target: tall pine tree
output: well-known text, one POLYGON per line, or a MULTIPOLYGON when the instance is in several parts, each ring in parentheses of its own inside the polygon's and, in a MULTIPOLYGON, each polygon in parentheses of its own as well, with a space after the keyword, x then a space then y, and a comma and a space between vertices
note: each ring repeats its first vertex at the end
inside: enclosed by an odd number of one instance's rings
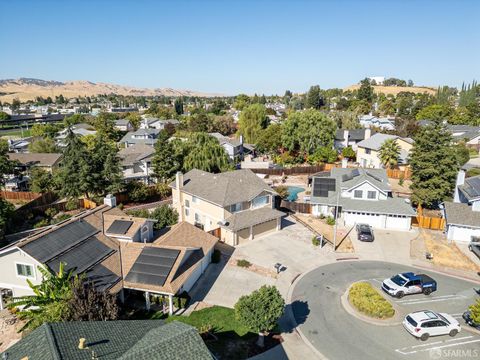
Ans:
POLYGON ((441 121, 435 121, 430 125, 420 128, 415 137, 415 142, 410 155, 410 163, 412 170, 412 183, 411 188, 413 192, 412 200, 415 204, 419 204, 428 208, 436 208, 442 202, 449 198, 452 194, 454 189, 456 177, 459 167, 455 149, 452 143, 452 136, 441 121))
POLYGON ((152 161, 153 168, 155 176, 158 180, 162 182, 166 182, 173 178, 177 171, 181 170, 182 166, 182 162, 177 155, 174 147, 174 143, 169 140, 168 133, 164 130, 162 130, 159 135, 158 139, 154 146, 155 152, 152 161))

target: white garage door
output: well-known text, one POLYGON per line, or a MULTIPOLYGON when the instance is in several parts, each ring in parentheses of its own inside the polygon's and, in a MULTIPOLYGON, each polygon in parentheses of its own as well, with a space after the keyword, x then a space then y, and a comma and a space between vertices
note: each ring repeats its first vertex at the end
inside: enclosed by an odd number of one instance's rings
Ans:
POLYGON ((389 229, 406 230, 410 230, 411 221, 411 217, 391 216, 387 216, 386 221, 386 228, 389 229))
POLYGON ((343 215, 346 226, 352 226, 356 224, 367 224, 375 228, 385 228, 385 215, 377 215, 365 213, 344 212, 343 215))
POLYGON ((450 225, 448 229, 448 238, 449 240, 453 240, 461 242, 470 242, 472 236, 480 236, 480 229, 473 229, 469 228, 450 225))

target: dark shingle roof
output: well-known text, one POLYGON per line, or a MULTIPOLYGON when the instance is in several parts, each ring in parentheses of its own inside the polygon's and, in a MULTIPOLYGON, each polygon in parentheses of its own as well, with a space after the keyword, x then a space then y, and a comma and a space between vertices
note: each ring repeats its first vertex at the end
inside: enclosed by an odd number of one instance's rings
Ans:
POLYGON ((480 198, 480 174, 479 176, 475 176, 468 178, 466 178, 464 183, 463 185, 459 185, 459 189, 469 201, 480 198))
POLYGON ((78 360, 87 360, 92 358, 92 351, 94 351, 97 357, 104 360, 117 359, 154 360, 158 359, 199 360, 211 360, 212 357, 195 328, 183 323, 177 322, 166 324, 160 320, 132 320, 128 321, 90 321, 55 323, 45 324, 38 328, 7 350, 9 360, 18 360, 28 356, 29 360, 55 360, 59 359, 78 360), (86 338, 88 349, 78 350, 79 338, 86 338))

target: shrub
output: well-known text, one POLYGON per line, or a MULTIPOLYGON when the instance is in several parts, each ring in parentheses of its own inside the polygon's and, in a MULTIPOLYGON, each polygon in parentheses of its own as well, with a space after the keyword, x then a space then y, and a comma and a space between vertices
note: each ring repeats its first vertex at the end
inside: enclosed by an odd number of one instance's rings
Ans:
POLYGON ((252 265, 249 261, 242 259, 241 260, 237 260, 237 266, 241 267, 248 268, 252 265))
POLYGON ((56 208, 52 207, 53 208, 49 208, 45 210, 45 215, 49 218, 53 218, 58 212, 58 210, 56 208))
POLYGON ((189 294, 185 291, 178 296, 175 296, 173 299, 174 304, 178 309, 182 309, 186 308, 191 298, 189 294))
POLYGON ((403 186, 404 182, 404 173, 401 173, 399 179, 399 186, 403 186))
POLYGON ((54 224, 59 223, 68 219, 72 216, 71 215, 64 213, 62 213, 56 216, 56 217, 52 219, 51 224, 54 224))
POLYGON ((162 199, 166 198, 171 195, 172 192, 171 189, 167 183, 158 183, 156 186, 156 191, 158 194, 162 199))
POLYGON ((319 246, 320 244, 320 239, 316 238, 318 237, 314 235, 312 238, 312 244, 315 246, 319 246))
POLYGON ((221 259, 221 252, 219 250, 215 249, 212 254, 212 255, 211 259, 212 263, 219 263, 221 259))
POLYGON ((34 224, 34 228, 38 228, 50 225, 50 221, 47 219, 43 219, 34 224))
POLYGON ((282 199, 283 199, 287 198, 289 194, 287 186, 281 185, 276 187, 275 190, 279 195, 282 199))
POLYGON ((142 183, 138 181, 132 181, 127 184, 127 192, 130 200, 134 202, 142 202, 146 200, 150 197, 151 193, 151 191, 149 187, 143 183, 142 183))
POLYGON ((69 211, 75 210, 79 208, 78 200, 76 199, 71 199, 66 203, 65 208, 68 212, 69 211))
POLYGON ((328 216, 326 220, 327 225, 328 225, 332 226, 335 225, 335 220, 332 216, 328 216))
POLYGON ((359 282, 352 285, 349 291, 348 298, 351 304, 360 312, 368 316, 381 319, 390 318, 395 314, 395 311, 390 303, 370 284, 366 282, 359 282))
POLYGON ((470 177, 480 175, 480 168, 472 168, 468 170, 467 169, 466 176, 466 177, 470 177))
POLYGON ((158 221, 154 225, 155 229, 160 229, 177 224, 179 215, 177 211, 173 208, 168 205, 164 204, 154 210, 150 217, 158 221))
POLYGON ((126 213, 131 216, 135 217, 144 218, 150 218, 150 213, 145 209, 139 209, 137 210, 127 210, 126 213))

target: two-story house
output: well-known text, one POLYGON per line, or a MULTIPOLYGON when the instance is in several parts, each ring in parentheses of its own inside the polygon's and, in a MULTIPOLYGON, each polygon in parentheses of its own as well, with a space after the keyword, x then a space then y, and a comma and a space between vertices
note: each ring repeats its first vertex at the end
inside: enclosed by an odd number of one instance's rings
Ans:
POLYGON ((151 164, 154 152, 155 152, 154 147, 143 144, 134 144, 134 145, 121 149, 118 153, 121 162, 123 177, 126 182, 133 181, 140 181, 146 184, 150 184, 155 182, 155 180, 152 176, 153 170, 151 164))
POLYGON ((243 137, 241 136, 239 140, 230 138, 223 135, 217 132, 218 133, 209 133, 209 135, 217 139, 220 145, 224 148, 228 155, 231 160, 242 159, 244 154, 243 137))
POLYGON ((176 127, 180 123, 178 120, 174 119, 163 119, 148 117, 144 117, 143 121, 140 124, 140 129, 156 129, 161 130, 165 129, 166 126, 170 125, 176 127))
POLYGON ((126 148, 138 144, 148 145, 153 147, 157 140, 160 130, 156 129, 139 129, 133 132, 128 132, 119 142, 120 147, 124 147, 126 148))
POLYGON ((363 169, 335 168, 328 172, 323 172, 312 176, 312 195, 310 201, 312 205, 312 214, 316 216, 335 216, 336 209, 338 209, 337 218, 347 226, 352 226, 356 224, 368 224, 376 228, 404 230, 411 230, 411 218, 417 214, 406 199, 392 198, 391 189, 385 169, 363 169))
POLYGON ((133 131, 134 129, 134 128, 131 122, 127 119, 117 119, 119 120, 115 120, 115 128, 120 131, 124 132, 133 131))
POLYGON ((447 239, 463 242, 468 242, 475 238, 480 240, 480 176, 475 176, 467 178, 464 170, 460 170, 457 176, 456 185, 453 202, 445 202, 443 211, 446 222, 446 229, 447 239))
POLYGON ((385 141, 393 139, 400 146, 400 152, 398 162, 400 167, 407 165, 409 155, 413 145, 413 140, 409 138, 404 138, 394 135, 377 133, 362 141, 358 142, 356 157, 358 163, 365 168, 375 168, 379 169, 383 167, 380 157, 380 149, 385 141))
POLYGON ((185 221, 195 225, 208 232, 212 232, 224 242, 233 246, 238 245, 258 237, 281 229, 281 219, 285 214, 273 208, 276 192, 250 170, 239 170, 216 174, 214 174, 194 169, 185 174, 177 173, 175 182, 171 183, 173 204, 179 214, 180 221, 185 221))
POLYGON ((337 130, 334 142, 334 146, 336 150, 341 150, 346 147, 351 147, 355 152, 357 149, 357 144, 362 141, 371 137, 372 134, 376 134, 369 128, 363 129, 341 129, 337 130))

